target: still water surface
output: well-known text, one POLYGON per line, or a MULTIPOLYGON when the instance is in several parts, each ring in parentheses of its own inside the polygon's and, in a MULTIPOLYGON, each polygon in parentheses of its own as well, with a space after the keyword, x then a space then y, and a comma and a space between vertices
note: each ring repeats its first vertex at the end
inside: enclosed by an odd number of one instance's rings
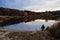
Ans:
POLYGON ((41 30, 41 27, 44 23, 45 29, 47 26, 51 26, 55 23, 59 21, 53 20, 48 20, 48 21, 40 19, 36 19, 38 20, 28 22, 24 22, 20 23, 7 26, 4 27, 4 29, 11 30, 19 30, 32 31, 41 30))

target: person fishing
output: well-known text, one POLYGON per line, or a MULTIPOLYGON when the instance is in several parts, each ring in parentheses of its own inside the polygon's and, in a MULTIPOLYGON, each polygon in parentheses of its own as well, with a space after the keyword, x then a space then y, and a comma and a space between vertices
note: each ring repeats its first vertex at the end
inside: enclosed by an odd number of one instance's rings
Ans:
POLYGON ((44 27, 46 26, 42 25, 41 30, 42 31, 46 28, 44 27))

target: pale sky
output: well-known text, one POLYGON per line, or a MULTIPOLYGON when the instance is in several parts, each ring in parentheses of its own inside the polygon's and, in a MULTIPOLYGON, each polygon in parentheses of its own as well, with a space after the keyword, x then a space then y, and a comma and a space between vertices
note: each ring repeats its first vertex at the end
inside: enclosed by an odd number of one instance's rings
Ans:
POLYGON ((9 8, 22 10, 27 10, 39 12, 42 11, 50 11, 54 10, 52 11, 56 10, 60 10, 60 0, 0 0, 0 7, 9 8))

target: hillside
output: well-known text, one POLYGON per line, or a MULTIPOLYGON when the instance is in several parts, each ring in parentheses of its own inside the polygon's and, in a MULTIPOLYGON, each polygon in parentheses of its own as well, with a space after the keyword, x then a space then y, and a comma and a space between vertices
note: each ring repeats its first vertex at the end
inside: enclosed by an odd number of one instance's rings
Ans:
MULTIPOLYGON (((56 17, 60 17, 60 10, 56 11, 52 11, 40 12, 35 12, 26 10, 22 11, 24 10, 19 10, 7 8, 4 8, 0 7, 0 16, 6 16, 8 18, 10 18, 12 16, 23 16, 28 17, 41 18, 45 18, 46 19, 48 17, 52 19, 52 18, 56 17)), ((4 18, 5 17, 3 17, 3 18, 4 18)))

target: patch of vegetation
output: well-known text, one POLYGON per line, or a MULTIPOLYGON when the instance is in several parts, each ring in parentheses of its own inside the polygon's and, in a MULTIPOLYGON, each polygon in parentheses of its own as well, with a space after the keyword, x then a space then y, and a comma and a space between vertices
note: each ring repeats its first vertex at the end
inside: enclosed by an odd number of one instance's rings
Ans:
POLYGON ((53 25, 49 28, 46 30, 52 35, 50 36, 57 40, 59 39, 60 40, 60 22, 57 23, 53 25))

